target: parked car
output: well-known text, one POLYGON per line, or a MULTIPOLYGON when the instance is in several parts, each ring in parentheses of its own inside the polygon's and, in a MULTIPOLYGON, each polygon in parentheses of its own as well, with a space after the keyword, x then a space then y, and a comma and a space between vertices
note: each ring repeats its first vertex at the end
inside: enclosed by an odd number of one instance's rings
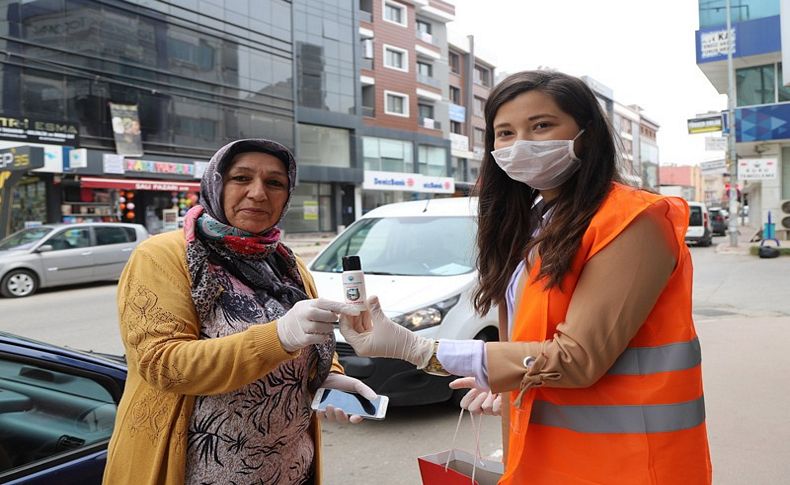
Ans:
POLYGON ((728 211, 722 208, 713 208, 713 207, 708 210, 711 223, 711 230, 714 235, 726 235, 728 226, 729 216, 728 211))
POLYGON ((122 357, 83 352, 59 347, 0 332, 0 483, 34 485, 56 484, 73 485, 89 485, 101 483, 107 455, 107 447, 113 428, 117 408, 127 375, 126 363, 122 357))
POLYGON ((712 245, 712 234, 709 211, 703 202, 688 202, 690 211, 689 224, 685 237, 686 243, 690 243, 705 247, 712 245))
MULTIPOLYGON (((476 315, 471 302, 478 276, 475 267, 477 198, 448 198, 389 204, 368 212, 339 235, 316 257, 310 267, 321 296, 342 301, 343 297, 341 277, 343 255, 360 255, 368 294, 379 297, 385 313, 396 322, 424 336, 435 338, 496 340, 498 336, 497 312, 496 307, 483 317, 476 315)), ((391 405, 413 405, 441 402, 460 397, 446 386, 451 379, 431 376, 400 360, 362 358, 357 355, 336 331, 338 354, 347 374, 361 379, 379 393, 389 396, 391 405)))
POLYGON ((25 297, 33 294, 40 288, 79 283, 108 280, 117 280, 132 251, 140 242, 149 236, 144 226, 138 224, 118 223, 81 223, 77 224, 48 224, 22 230, 12 234, 0 241, 0 294, 6 297, 25 297))

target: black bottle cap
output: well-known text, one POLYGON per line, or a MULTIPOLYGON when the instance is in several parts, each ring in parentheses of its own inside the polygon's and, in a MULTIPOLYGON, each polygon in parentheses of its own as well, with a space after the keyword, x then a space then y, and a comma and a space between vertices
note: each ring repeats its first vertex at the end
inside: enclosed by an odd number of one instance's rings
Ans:
POLYGON ((342 257, 342 261, 343 271, 361 271, 361 262, 359 256, 354 255, 352 256, 346 256, 342 257))

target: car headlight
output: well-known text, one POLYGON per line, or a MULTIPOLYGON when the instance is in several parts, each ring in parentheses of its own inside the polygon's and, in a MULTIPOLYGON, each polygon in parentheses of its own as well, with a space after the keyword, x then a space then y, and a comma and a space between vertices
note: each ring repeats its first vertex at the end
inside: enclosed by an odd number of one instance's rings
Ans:
POLYGON ((392 319, 395 323, 402 325, 408 329, 414 331, 429 328, 441 324, 448 311, 460 301, 460 293, 450 298, 396 317, 392 319))

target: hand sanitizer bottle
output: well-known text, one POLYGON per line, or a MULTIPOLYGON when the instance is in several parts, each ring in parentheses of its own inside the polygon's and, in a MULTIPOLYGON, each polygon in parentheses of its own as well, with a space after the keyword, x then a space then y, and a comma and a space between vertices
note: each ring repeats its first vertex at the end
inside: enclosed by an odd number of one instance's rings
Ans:
POLYGON ((357 305, 366 305, 366 295, 364 278, 364 274, 361 268, 361 262, 359 256, 354 255, 352 256, 343 256, 342 263, 343 268, 342 279, 344 291, 344 296, 346 303, 357 305))

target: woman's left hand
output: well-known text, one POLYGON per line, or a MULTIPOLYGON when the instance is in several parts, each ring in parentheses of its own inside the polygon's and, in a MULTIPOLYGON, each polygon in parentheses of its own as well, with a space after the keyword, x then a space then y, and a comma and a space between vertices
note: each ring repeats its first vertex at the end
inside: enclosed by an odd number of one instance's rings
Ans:
MULTIPOLYGON (((371 388, 358 379, 338 373, 330 373, 320 387, 330 389, 334 389, 359 394, 371 401, 376 399, 377 395, 371 388)), ((318 411, 318 415, 329 422, 334 422, 342 424, 348 423, 357 424, 363 421, 364 417, 357 415, 348 415, 342 409, 331 406, 327 406, 326 412, 318 411)))

